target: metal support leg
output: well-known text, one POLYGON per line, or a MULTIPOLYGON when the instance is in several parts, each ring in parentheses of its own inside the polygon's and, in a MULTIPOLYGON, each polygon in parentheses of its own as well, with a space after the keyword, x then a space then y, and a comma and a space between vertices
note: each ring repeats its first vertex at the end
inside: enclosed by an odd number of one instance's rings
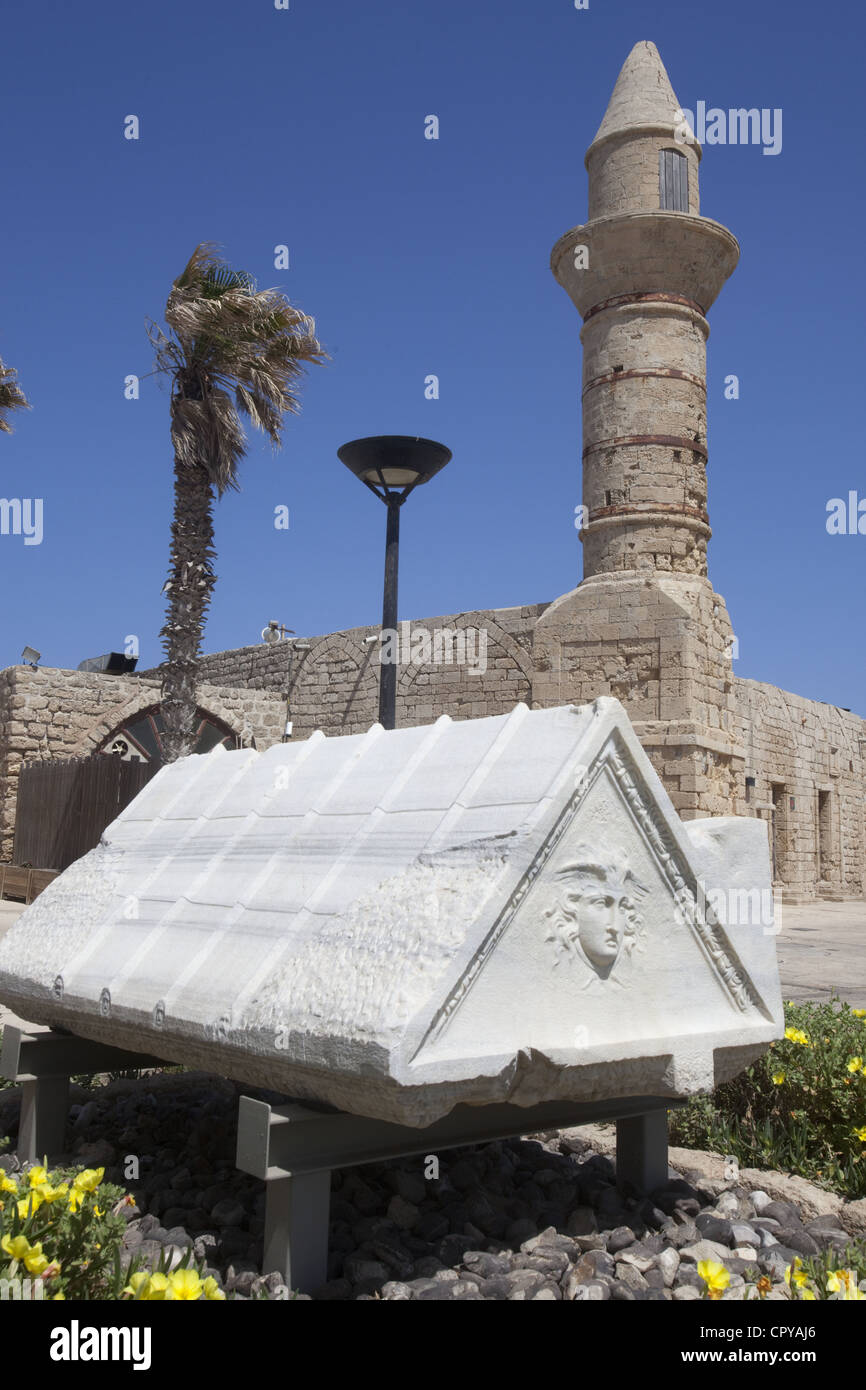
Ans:
POLYGON ((61 1032, 49 1030, 26 1035, 22 1029, 9 1025, 4 1028, 0 1053, 0 1076, 21 1085, 21 1104, 17 1152, 22 1161, 34 1163, 63 1152, 66 1122, 69 1109, 69 1076, 78 1072, 162 1066, 163 1061, 145 1054, 137 1054, 61 1032))
POLYGON ((668 1182, 668 1137, 666 1109, 656 1109, 641 1115, 618 1119, 616 1123, 616 1161, 617 1185, 621 1188, 627 1185, 640 1193, 648 1193, 668 1182))
POLYGON ((263 1274, 279 1271, 289 1289, 307 1293, 327 1281, 330 1189, 330 1170, 324 1170, 302 1175, 271 1179, 266 1185, 266 1206, 264 1239, 263 1274))
POLYGON ((313 1110, 297 1101, 276 1107, 252 1097, 240 1096, 236 1166, 266 1182, 266 1206, 263 1273, 279 1272, 290 1287, 306 1293, 326 1282, 330 1170, 407 1156, 437 1154, 446 1149, 603 1120, 618 1121, 618 1170, 622 1179, 646 1191, 667 1181, 667 1108, 679 1102, 644 1096, 588 1103, 564 1101, 548 1102, 529 1108, 506 1104, 456 1107, 451 1113, 423 1130, 330 1110, 313 1110))
POLYGON ((65 1128, 69 1109, 69 1077, 54 1075, 23 1081, 17 1148, 19 1159, 31 1163, 39 1163, 46 1156, 50 1157, 63 1152, 65 1128))

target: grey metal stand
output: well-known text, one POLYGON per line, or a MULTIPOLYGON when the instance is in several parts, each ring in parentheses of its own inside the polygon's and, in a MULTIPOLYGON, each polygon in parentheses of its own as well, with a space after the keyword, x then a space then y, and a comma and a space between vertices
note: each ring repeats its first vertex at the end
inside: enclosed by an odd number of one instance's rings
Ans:
POLYGON ((306 1293, 326 1282, 330 1179, 331 1169, 417 1154, 434 1155, 445 1149, 613 1119, 617 1124, 617 1182, 647 1192, 667 1181, 667 1110, 678 1103, 665 1098, 642 1097, 595 1103, 549 1102, 528 1109, 512 1105, 460 1106, 430 1127, 417 1129, 338 1112, 324 1113, 296 1104, 275 1107, 243 1095, 239 1101, 237 1167, 265 1180, 267 1185, 263 1273, 278 1271, 289 1287, 306 1293))
MULTIPOLYGON (((590 1103, 555 1101, 528 1108, 511 1105, 460 1106, 430 1127, 418 1129, 333 1111, 315 1110, 296 1103, 275 1107, 242 1095, 238 1112, 237 1167, 267 1182, 263 1273, 278 1271, 289 1287, 307 1292, 327 1281, 330 1170, 416 1154, 435 1155, 446 1149, 597 1122, 617 1121, 617 1183, 645 1193, 667 1181, 667 1111, 683 1102, 660 1097, 636 1097, 590 1103)), ((71 1073, 163 1067, 167 1061, 54 1031, 31 1034, 7 1026, 0 1055, 0 1074, 23 1086, 17 1153, 23 1162, 34 1163, 62 1152, 71 1073)))
POLYGON ((29 1034, 8 1025, 4 1028, 0 1062, 0 1075, 21 1085, 22 1092, 17 1153, 22 1162, 33 1163, 63 1152, 64 1134, 69 1107, 69 1076, 81 1072, 92 1072, 166 1066, 165 1061, 148 1055, 135 1053, 71 1035, 51 1031, 29 1034))
POLYGON ((616 1133, 616 1170, 618 1187, 629 1186, 638 1192, 648 1193, 665 1184, 668 1177, 668 1130, 666 1109, 656 1109, 631 1117, 622 1117, 617 1120, 616 1133))

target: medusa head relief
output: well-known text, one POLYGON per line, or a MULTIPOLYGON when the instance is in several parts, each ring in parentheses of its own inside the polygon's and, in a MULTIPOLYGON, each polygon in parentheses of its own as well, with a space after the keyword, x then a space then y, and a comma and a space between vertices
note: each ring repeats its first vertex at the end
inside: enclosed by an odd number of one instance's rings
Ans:
POLYGON ((639 883, 629 866, 624 851, 617 849, 602 855, 582 845, 571 860, 553 876, 553 904, 544 914, 550 928, 546 940, 554 944, 556 955, 555 966, 566 960, 583 964, 590 973, 589 979, 608 980, 618 967, 628 965, 634 952, 644 948, 645 928, 640 906, 649 890, 639 883))

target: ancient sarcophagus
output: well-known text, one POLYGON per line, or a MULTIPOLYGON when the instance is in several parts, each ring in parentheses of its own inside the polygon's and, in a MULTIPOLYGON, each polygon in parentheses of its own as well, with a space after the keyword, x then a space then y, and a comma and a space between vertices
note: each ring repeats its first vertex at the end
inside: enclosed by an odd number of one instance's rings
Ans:
POLYGON ((504 716, 332 738, 317 734, 298 744, 191 757, 162 769, 105 833, 101 844, 54 880, 0 942, 0 999, 29 1020, 377 1118, 417 1127, 429 1125, 457 1105, 686 1096, 734 1075, 782 1033, 766 824, 732 817, 681 822, 617 700, 604 698, 586 706, 531 711, 523 705, 504 716))

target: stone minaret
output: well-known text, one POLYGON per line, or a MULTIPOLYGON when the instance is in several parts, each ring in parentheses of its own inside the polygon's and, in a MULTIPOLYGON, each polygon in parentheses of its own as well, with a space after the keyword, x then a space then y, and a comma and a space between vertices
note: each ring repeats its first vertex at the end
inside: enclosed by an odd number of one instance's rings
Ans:
POLYGON ((706 359, 707 311, 736 265, 740 248, 727 228, 699 214, 699 147, 678 119, 679 105, 655 45, 645 41, 634 46, 621 71, 601 125, 587 152, 590 220, 561 237, 552 251, 551 268, 583 318, 583 503, 589 515, 583 530, 584 580, 544 612, 535 640, 535 703, 546 705, 612 693, 623 701, 678 810, 685 816, 733 812, 742 793, 743 755, 735 743, 736 723, 732 692, 731 629, 725 606, 707 579, 706 549, 710 533, 707 509, 706 359))

